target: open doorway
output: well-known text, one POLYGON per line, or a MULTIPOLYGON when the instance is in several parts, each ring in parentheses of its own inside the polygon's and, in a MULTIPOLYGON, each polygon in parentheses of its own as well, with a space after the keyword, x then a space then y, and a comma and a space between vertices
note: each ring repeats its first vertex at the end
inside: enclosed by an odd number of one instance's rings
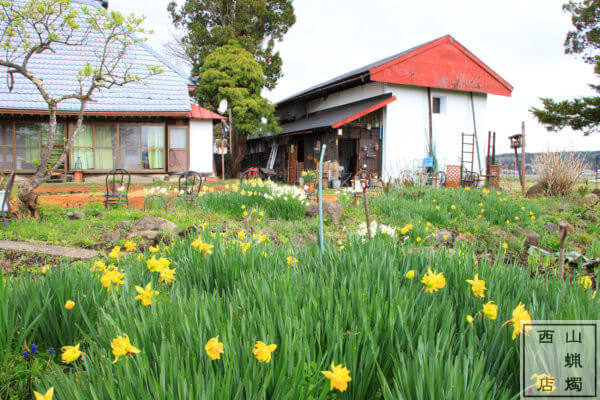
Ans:
POLYGON ((339 157, 338 157, 340 164, 345 168, 343 169, 342 182, 348 179, 343 179, 346 177, 355 175, 357 171, 358 160, 357 147, 357 139, 339 138, 339 157))

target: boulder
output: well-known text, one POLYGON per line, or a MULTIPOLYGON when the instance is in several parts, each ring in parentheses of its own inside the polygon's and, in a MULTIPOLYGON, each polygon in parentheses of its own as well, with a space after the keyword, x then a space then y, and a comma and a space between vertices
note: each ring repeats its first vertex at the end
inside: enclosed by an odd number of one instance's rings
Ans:
POLYGON ((125 221, 121 221, 115 225, 115 228, 118 229, 127 229, 131 226, 132 222, 133 221, 127 220, 123 220, 125 221))
POLYGON ((531 246, 538 246, 540 241, 541 235, 534 231, 530 229, 525 229, 522 231, 526 238, 525 243, 525 247, 526 249, 530 247, 531 246))
POLYGON ((145 239, 143 240, 155 241, 158 239, 161 234, 159 231, 136 231, 127 235, 127 239, 131 239, 140 238, 145 239))
POLYGON ((101 238, 101 242, 106 243, 113 243, 117 242, 121 239, 121 235, 120 231, 116 230, 105 233, 101 238))
POLYGON ((195 234, 199 231, 198 227, 196 225, 192 225, 178 232, 177 231, 177 236, 182 237, 180 238, 185 238, 189 236, 191 236, 195 234))
POLYGON ((172 222, 160 217, 150 217, 146 216, 137 221, 132 228, 136 231, 165 231, 174 232, 177 226, 172 222))
POLYGON ((85 213, 84 213, 80 211, 76 211, 72 212, 70 211, 65 215, 71 220, 79 220, 85 218, 85 213))
POLYGON ((445 230, 441 230, 443 231, 436 232, 434 241, 435 245, 437 245, 452 244, 454 240, 454 236, 453 232, 445 230))
POLYGON ((538 182, 532 186, 527 190, 526 197, 531 198, 539 197, 544 195, 546 190, 546 185, 540 182, 538 182))
POLYGON ((596 203, 600 198, 599 196, 593 193, 588 193, 579 200, 579 204, 584 205, 588 205, 596 203))
MULTIPOLYGON (((322 205, 323 207, 323 213, 328 216, 332 219, 334 223, 338 223, 340 218, 343 216, 343 207, 339 204, 333 202, 329 202, 325 201, 322 205)), ((318 204, 311 204, 306 207, 306 215, 310 217, 314 217, 318 216, 318 204)))

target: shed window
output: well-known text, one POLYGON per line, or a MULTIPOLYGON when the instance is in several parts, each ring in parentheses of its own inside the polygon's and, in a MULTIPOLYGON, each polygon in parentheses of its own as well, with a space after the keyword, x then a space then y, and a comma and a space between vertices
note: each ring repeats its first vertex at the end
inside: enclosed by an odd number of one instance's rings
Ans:
POLYGON ((441 98, 439 97, 433 97, 432 102, 432 112, 436 114, 440 114, 441 112, 441 98))

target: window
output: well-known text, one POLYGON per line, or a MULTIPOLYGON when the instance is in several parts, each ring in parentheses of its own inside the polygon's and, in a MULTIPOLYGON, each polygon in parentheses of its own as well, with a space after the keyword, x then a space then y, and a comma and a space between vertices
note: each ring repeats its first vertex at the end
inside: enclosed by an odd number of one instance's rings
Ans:
POLYGON ((0 170, 11 170, 14 168, 13 161, 13 126, 12 122, 4 122, 0 124, 0 170))
POLYGON ((142 163, 144 169, 160 169, 164 168, 164 130, 163 126, 142 126, 142 163))
POLYGON ((120 168, 135 170, 148 169, 164 169, 164 127, 160 125, 119 125, 119 164, 120 168))
POLYGON ((446 110, 446 97, 439 96, 436 96, 432 97, 432 113, 435 114, 444 114, 446 110))
MULTIPOLYGON (((80 162, 83 170, 110 170, 115 168, 117 155, 116 148, 116 135, 117 129, 116 125, 102 124, 96 124, 92 125, 82 125, 73 142, 71 149, 71 168, 74 168, 80 162)), ((71 131, 75 131, 75 125, 71 125, 71 131)))

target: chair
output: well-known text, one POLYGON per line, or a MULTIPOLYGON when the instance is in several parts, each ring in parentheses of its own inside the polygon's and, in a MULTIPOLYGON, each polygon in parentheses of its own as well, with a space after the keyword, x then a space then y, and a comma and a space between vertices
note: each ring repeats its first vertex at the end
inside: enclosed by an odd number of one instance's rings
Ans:
POLYGON ((178 182, 178 192, 177 197, 183 199, 189 207, 193 201, 199 197, 199 193, 202 187, 203 179, 201 175, 197 172, 193 171, 186 171, 180 175, 178 182))
POLYGON ((9 176, 6 186, 0 198, 0 213, 2 216, 5 229, 7 228, 6 218, 11 212, 11 208, 9 200, 13 187, 15 178, 15 174, 13 171, 9 176))
POLYGON ((112 169, 106 177, 106 188, 104 204, 106 209, 110 206, 120 205, 124 202, 129 207, 128 197, 128 193, 131 181, 131 175, 127 170, 121 169, 112 169))

